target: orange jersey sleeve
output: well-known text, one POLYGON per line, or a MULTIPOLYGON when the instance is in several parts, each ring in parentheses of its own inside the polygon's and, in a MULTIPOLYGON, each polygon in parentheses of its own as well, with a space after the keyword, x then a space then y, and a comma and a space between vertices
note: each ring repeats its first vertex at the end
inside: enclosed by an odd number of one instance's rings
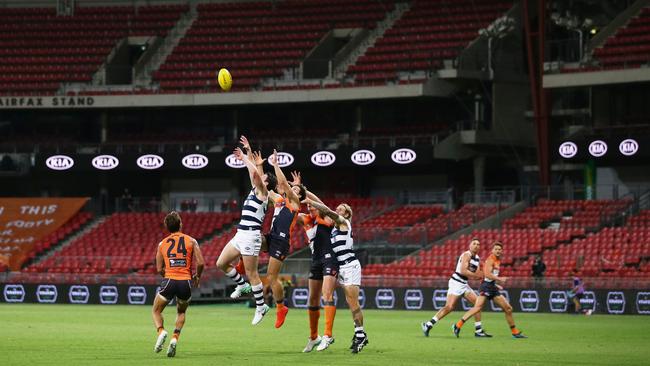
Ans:
POLYGON ((190 280, 192 277, 192 262, 194 246, 194 239, 188 235, 178 232, 170 235, 161 241, 158 249, 161 253, 164 259, 165 273, 165 278, 177 280, 190 280))

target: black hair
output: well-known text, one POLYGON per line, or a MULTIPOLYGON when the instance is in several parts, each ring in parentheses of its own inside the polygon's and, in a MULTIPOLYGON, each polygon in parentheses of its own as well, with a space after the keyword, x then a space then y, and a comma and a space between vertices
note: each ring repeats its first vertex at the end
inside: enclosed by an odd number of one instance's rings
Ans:
POLYGON ((274 173, 270 172, 268 172, 266 173, 267 177, 267 189, 269 190, 273 190, 277 191, 277 178, 274 173))

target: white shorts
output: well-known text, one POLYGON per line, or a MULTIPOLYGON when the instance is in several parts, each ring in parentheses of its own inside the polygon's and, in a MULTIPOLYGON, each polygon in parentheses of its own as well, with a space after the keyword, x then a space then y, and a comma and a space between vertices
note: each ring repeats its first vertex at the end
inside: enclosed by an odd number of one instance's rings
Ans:
POLYGON ((246 256, 259 256, 262 241, 261 234, 259 230, 238 230, 235 236, 231 239, 230 243, 239 251, 241 255, 246 256))
POLYGON ((464 284, 453 279, 450 279, 448 285, 448 294, 451 294, 457 296, 464 296, 466 292, 471 292, 473 291, 469 285, 468 284, 464 284))
POLYGON ((362 269, 359 260, 354 260, 354 261, 339 267, 338 280, 339 284, 343 286, 348 286, 353 285, 360 286, 361 284, 362 269))

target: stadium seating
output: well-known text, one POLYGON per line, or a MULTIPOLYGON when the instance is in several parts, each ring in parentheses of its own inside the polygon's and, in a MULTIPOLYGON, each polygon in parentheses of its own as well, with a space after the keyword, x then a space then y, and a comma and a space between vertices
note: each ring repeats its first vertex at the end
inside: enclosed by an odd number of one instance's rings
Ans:
POLYGON ((343 0, 322 0, 314 1, 291 0, 280 2, 258 2, 198 4, 198 18, 181 41, 154 76, 164 93, 196 93, 215 92, 219 90, 215 75, 220 67, 227 67, 236 81, 232 91, 250 90, 260 85, 261 79, 281 76, 285 69, 297 68, 300 62, 306 55, 331 28, 364 28, 373 29, 378 21, 383 19, 393 7, 392 1, 382 2, 367 0, 351 2, 343 0))
POLYGON ((440 68, 446 59, 454 60, 473 39, 478 38, 478 30, 487 26, 511 7, 512 3, 504 1, 498 2, 482 0, 476 1, 463 0, 459 1, 420 0, 412 2, 411 7, 370 49, 348 68, 347 73, 353 75, 356 83, 373 85, 398 81, 399 72, 430 71, 440 68))
POLYGON ((364 275, 400 275, 420 277, 446 276, 453 271, 458 255, 467 249, 471 238, 478 238, 482 244, 479 255, 482 259, 489 257, 492 242, 499 240, 504 244, 504 254, 502 258, 502 274, 506 276, 527 277, 531 276, 531 268, 535 254, 542 254, 548 266, 546 275, 550 277, 567 276, 571 270, 578 268, 584 276, 597 276, 611 274, 633 277, 643 275, 635 266, 641 264, 643 260, 650 256, 650 235, 646 225, 650 218, 650 213, 645 211, 629 220, 628 226, 620 228, 603 227, 629 206, 630 200, 574 201, 558 201, 540 200, 536 206, 530 207, 513 218, 505 221, 501 229, 480 229, 420 252, 415 256, 387 264, 372 264, 364 267, 364 275), (557 228, 540 228, 550 221, 560 224, 557 228), (590 236, 586 228, 596 233, 590 236))
MULTIPOLYGON (((100 273, 115 274, 126 274, 136 271, 143 273, 155 273, 153 262, 157 243, 165 236, 162 225, 164 213, 118 213, 112 215, 103 223, 88 233, 77 239, 50 258, 28 267, 27 272, 71 273, 92 274, 100 273)), ((211 235, 230 224, 239 217, 239 213, 183 213, 183 219, 184 223, 183 232, 200 240, 211 235)))
POLYGON ((90 82, 93 73, 97 71, 118 41, 123 37, 153 35, 164 36, 175 24, 181 14, 189 9, 187 5, 136 6, 78 7, 73 16, 57 16, 54 8, 3 8, 0 12, 0 92, 4 95, 54 95, 62 82, 90 82))
POLYGON ((31 261, 60 242, 68 236, 74 233, 82 227, 93 218, 93 214, 89 212, 79 212, 58 229, 52 233, 41 239, 33 246, 32 250, 27 257, 27 262, 31 261))
POLYGON ((650 7, 645 7, 625 25, 621 27, 611 36, 607 39, 603 45, 593 50, 592 56, 593 60, 586 61, 578 67, 566 67, 561 70, 563 73, 584 72, 637 68, 650 63, 650 35, 647 34, 650 29, 650 7))

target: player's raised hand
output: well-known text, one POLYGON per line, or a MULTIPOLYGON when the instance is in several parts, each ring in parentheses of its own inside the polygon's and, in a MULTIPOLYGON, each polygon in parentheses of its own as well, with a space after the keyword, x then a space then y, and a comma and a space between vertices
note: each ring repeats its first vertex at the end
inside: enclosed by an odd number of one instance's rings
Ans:
POLYGON ((240 138, 240 142, 243 146, 245 149, 250 150, 250 144, 247 138, 243 135, 240 138))
POLYGON ((293 186, 302 184, 301 183, 301 176, 300 172, 296 171, 291 171, 292 181, 289 183, 293 186))
POLYGON ((267 159, 263 159, 260 151, 256 151, 258 152, 252 152, 253 159, 253 163, 258 166, 263 164, 263 162, 267 159))
POLYGON ((233 152, 234 155, 237 160, 243 160, 244 155, 242 149, 238 147, 234 149, 233 152))
POLYGON ((272 156, 269 159, 269 163, 274 166, 278 166, 277 150, 275 149, 274 148, 272 156))

